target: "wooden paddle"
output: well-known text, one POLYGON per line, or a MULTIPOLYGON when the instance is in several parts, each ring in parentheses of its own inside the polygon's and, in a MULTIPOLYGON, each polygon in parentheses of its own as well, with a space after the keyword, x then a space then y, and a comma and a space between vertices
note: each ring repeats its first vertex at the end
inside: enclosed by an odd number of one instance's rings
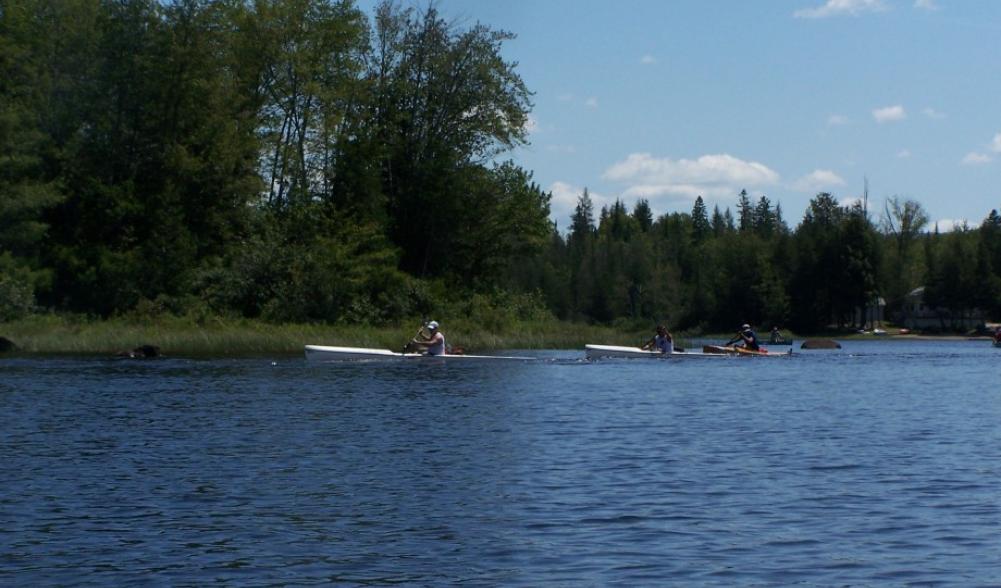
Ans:
POLYGON ((422 333, 425 331, 427 324, 427 320, 423 321, 421 326, 412 338, 404 345, 403 352, 406 353, 410 351, 414 347, 412 347, 416 342, 418 337, 422 337, 422 333))

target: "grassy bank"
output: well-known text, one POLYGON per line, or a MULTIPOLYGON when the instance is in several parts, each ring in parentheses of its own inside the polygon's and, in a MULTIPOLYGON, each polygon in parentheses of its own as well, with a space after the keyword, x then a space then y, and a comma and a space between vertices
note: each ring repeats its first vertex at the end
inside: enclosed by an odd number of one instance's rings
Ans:
MULTIPOLYGON (((51 315, 46 315, 0 324, 0 335, 14 342, 21 354, 49 354, 112 355, 144 345, 156 345, 167 356, 210 357, 301 354, 305 344, 335 345, 400 350, 406 341, 415 334, 419 321, 389 326, 300 324, 274 324, 252 320, 215 318, 199 320, 167 316, 144 320, 134 318, 101 320, 51 315)), ((610 326, 599 326, 553 320, 541 321, 511 321, 488 328, 471 319, 442 317, 443 330, 450 344, 463 347, 468 353, 515 349, 582 349, 586 343, 636 346, 652 335, 652 328, 641 321, 610 326)), ((955 339, 968 338, 961 336, 890 335, 885 337, 841 332, 814 335, 818 337, 845 340, 955 339)), ((731 334, 696 334, 675 332, 676 346, 697 348, 704 342, 723 343, 731 334)), ((784 336, 801 342, 806 336, 783 332, 784 336)), ((760 333, 766 344, 767 333, 760 333)))
MULTIPOLYGON (((120 319, 97 320, 48 315, 0 324, 0 335, 14 342, 20 353, 110 355, 146 344, 159 346, 163 354, 171 356, 224 356, 301 354, 304 344, 315 344, 381 348, 398 350, 415 334, 419 321, 389 327, 298 324, 272 324, 259 321, 216 318, 199 321, 174 317, 159 317, 150 320, 120 319)), ((649 336, 650 329, 634 326, 609 327, 554 321, 512 322, 490 329, 463 319, 448 320, 442 318, 442 327, 450 344, 463 347, 469 352, 509 349, 581 349, 585 343, 636 345, 649 336)))

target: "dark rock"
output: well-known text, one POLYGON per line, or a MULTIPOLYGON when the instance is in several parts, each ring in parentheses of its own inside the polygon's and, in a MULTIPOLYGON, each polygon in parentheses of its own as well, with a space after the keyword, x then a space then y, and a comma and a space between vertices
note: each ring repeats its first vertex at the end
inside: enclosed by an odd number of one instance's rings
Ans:
POLYGON ((160 357, 161 354, 159 346, 151 345, 143 345, 131 350, 117 352, 116 357, 135 358, 153 358, 160 357))
POLYGON ((805 349, 809 350, 814 349, 841 349, 841 344, 836 341, 828 339, 811 339, 804 341, 801 345, 801 349, 805 349))
POLYGON ((12 341, 4 337, 0 336, 0 353, 12 352, 17 350, 17 345, 12 341))

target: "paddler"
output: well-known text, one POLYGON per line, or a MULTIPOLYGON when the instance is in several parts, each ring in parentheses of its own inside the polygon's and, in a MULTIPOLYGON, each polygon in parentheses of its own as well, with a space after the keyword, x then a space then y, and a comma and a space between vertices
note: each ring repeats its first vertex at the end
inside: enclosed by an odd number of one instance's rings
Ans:
POLYGON ((739 341, 741 341, 744 348, 750 350, 755 351, 759 351, 759 343, 756 334, 751 328, 749 324, 745 323, 741 327, 737 333, 737 337, 727 342, 726 345, 730 345, 739 341))
POLYGON ((425 327, 429 335, 424 337, 424 329, 413 339, 413 343, 418 346, 424 348, 424 352, 428 355, 445 355, 446 351, 444 334, 439 331, 439 326, 438 322, 431 320, 425 327))
POLYGON ((673 337, 665 325, 658 325, 655 330, 655 336, 641 347, 643 350, 653 350, 668 354, 673 353, 674 349, 673 342, 673 337))

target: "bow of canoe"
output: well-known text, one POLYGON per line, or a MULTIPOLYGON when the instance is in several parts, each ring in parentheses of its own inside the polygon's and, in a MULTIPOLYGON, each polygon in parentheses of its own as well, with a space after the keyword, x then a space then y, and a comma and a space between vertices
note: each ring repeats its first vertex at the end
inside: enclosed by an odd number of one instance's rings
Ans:
POLYGON ((428 355, 417 353, 399 353, 384 349, 311 345, 305 345, 305 356, 308 361, 376 360, 457 360, 531 360, 536 358, 528 357, 499 356, 491 355, 428 355))

